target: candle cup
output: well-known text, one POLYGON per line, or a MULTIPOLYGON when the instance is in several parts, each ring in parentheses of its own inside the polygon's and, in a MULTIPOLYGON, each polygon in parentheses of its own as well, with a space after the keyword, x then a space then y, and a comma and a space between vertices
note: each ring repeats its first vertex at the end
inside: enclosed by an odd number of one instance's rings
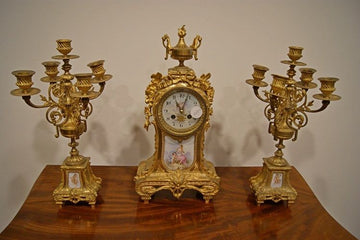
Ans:
POLYGON ((92 74, 90 73, 78 73, 80 74, 75 74, 77 81, 75 84, 75 85, 81 93, 81 95, 88 95, 89 90, 91 89, 92 85, 90 81, 92 77, 92 74))
POLYGON ((58 39, 60 40, 56 40, 58 46, 57 49, 60 53, 66 56, 67 55, 72 51, 71 42, 73 40, 67 39, 58 39))
POLYGON ((286 88, 286 84, 289 79, 288 77, 280 76, 282 75, 272 74, 273 78, 273 80, 271 86, 271 92, 276 95, 279 96, 284 96, 285 94, 286 88))
POLYGON ((289 49, 288 57, 294 62, 295 62, 301 58, 302 56, 302 52, 303 48, 301 47, 294 46, 290 46, 289 49))
POLYGON ((17 81, 16 85, 23 91, 27 91, 33 85, 32 78, 32 77, 35 73, 34 71, 30 70, 17 70, 12 72, 12 73, 17 79, 17 81))
POLYGON ((335 82, 339 80, 338 78, 332 77, 322 77, 317 79, 321 82, 320 92, 321 91, 325 98, 326 97, 330 97, 335 90, 336 90, 335 86, 335 82))
POLYGON ((310 83, 313 79, 313 75, 316 71, 315 69, 311 68, 301 68, 298 70, 302 73, 301 74, 300 78, 303 83, 306 84, 310 83))
POLYGON ((255 82, 259 82, 263 80, 265 78, 265 74, 269 69, 267 67, 259 65, 254 64, 253 66, 254 70, 254 73, 252 75, 255 82))
POLYGON ((312 82, 313 78, 313 74, 317 71, 315 69, 311 68, 300 68, 299 70, 301 73, 300 79, 301 81, 296 83, 296 87, 297 86, 304 89, 311 89, 316 87, 318 85, 312 82))
POLYGON ((96 81, 101 81, 103 79, 105 72, 105 70, 103 66, 104 62, 104 60, 97 60, 99 61, 92 62, 87 65, 88 66, 90 67, 94 76, 96 81))
POLYGON ((43 62, 42 65, 44 65, 45 69, 45 74, 51 79, 55 79, 55 78, 59 72, 58 69, 58 65, 59 67, 60 62, 56 61, 45 61, 47 62, 43 62))

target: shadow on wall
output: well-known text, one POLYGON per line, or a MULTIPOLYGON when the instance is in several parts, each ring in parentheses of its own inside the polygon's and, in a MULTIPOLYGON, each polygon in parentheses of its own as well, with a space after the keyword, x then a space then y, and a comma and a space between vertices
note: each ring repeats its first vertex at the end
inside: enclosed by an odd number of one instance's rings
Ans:
MULTIPOLYGON (((59 150, 59 145, 57 144, 62 144, 62 142, 55 138, 56 131, 55 127, 54 127, 45 120, 40 120, 37 124, 34 129, 32 145, 36 153, 37 159, 40 163, 45 164, 61 164, 63 160, 67 157, 65 156, 61 159, 54 159, 54 158, 59 150)), ((58 137, 61 138, 62 136, 58 137)))
MULTIPOLYGON (((85 149, 90 145, 92 149, 101 154, 101 158, 106 162, 110 164, 112 164, 111 157, 109 153, 109 144, 108 142, 106 129, 101 122, 93 121, 92 121, 86 133, 82 133, 87 135, 87 137, 82 139, 80 138, 78 142, 79 142, 81 146, 85 149)), ((80 154, 84 155, 88 155, 84 153, 81 153, 85 151, 80 151, 80 154)), ((95 158, 92 162, 92 164, 96 162, 95 158)))
MULTIPOLYGON (((265 155, 260 157, 268 157, 273 156, 276 149, 275 145, 279 142, 274 140, 273 139, 272 135, 258 128, 253 128, 248 131, 244 139, 244 144, 241 150, 242 157, 244 158, 244 162, 252 161, 260 150, 265 155), (269 137, 265 136, 268 135, 269 137)), ((310 131, 301 129, 298 134, 298 138, 294 143, 292 140, 288 140, 284 141, 285 149, 283 149, 284 157, 289 163, 291 165, 298 166, 302 163, 307 161, 313 157, 315 152, 314 147, 315 149, 314 139, 313 135, 310 131)), ((262 164, 262 162, 259 158, 259 164, 262 164)))
POLYGON ((120 142, 118 146, 127 146, 122 148, 119 156, 116 158, 115 163, 117 165, 122 165, 137 166, 142 160, 146 160, 152 154, 151 149, 152 144, 149 141, 146 132, 142 126, 137 125, 133 125, 131 129, 131 135, 130 133, 131 138, 127 139, 127 143, 120 142))
POLYGON ((29 185, 24 176, 25 175, 20 174, 18 175, 13 177, 11 181, 10 181, 8 185, 13 187, 9 188, 8 194, 6 194, 7 198, 7 206, 16 207, 18 207, 19 201, 19 200, 23 201, 24 197, 25 198, 30 186, 29 185))
MULTIPOLYGON (((321 176, 315 176, 314 179, 314 184, 317 195, 322 196, 322 198, 321 200, 325 202, 330 200, 329 197, 329 185, 325 179, 321 176)), ((332 191, 331 188, 331 184, 330 187, 330 191, 332 191)))
POLYGON ((210 158, 206 160, 211 160, 215 166, 231 166, 231 156, 233 152, 234 148, 232 139, 228 136, 224 136, 222 126, 219 122, 213 122, 210 127, 209 131, 205 136, 205 144, 204 155, 210 158))
POLYGON ((260 130, 257 128, 251 128, 253 129, 249 130, 245 136, 244 141, 244 143, 241 149, 241 153, 243 160, 244 158, 243 162, 246 162, 252 159, 256 156, 263 144, 262 140, 262 136, 260 130))
POLYGON ((298 138, 295 142, 289 141, 284 142, 284 144, 286 148, 284 149, 288 149, 289 154, 285 154, 284 156, 288 161, 290 165, 299 166, 313 158, 315 154, 315 145, 314 136, 312 132, 308 129, 306 129, 306 125, 304 129, 300 129, 298 133, 298 138))

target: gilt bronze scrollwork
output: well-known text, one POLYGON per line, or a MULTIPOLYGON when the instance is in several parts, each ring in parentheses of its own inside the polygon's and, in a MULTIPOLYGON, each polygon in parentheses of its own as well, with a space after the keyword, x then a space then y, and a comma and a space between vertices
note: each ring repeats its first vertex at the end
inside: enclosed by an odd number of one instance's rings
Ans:
POLYGON ((145 122, 144 126, 147 130, 151 124, 155 129, 155 151, 153 155, 140 163, 135 178, 135 190, 146 204, 156 192, 163 190, 170 190, 175 198, 180 198, 185 190, 194 190, 200 192, 207 204, 219 191, 220 180, 212 163, 206 160, 203 153, 205 132, 210 126, 209 119, 212 112, 212 106, 214 91, 209 80, 211 73, 203 74, 197 78, 194 70, 184 65, 184 61, 193 58, 197 59, 197 50, 201 43, 201 36, 196 36, 191 46, 187 46, 184 39, 186 32, 184 25, 178 31, 179 40, 176 46, 171 47, 169 35, 162 36, 162 43, 166 50, 165 60, 169 55, 174 59, 179 61, 179 65, 168 69, 168 75, 164 76, 160 73, 151 75, 151 81, 145 91, 145 122))
POLYGON ((284 60, 280 62, 289 66, 286 76, 272 74, 273 81, 270 86, 270 90, 265 90, 263 96, 259 92, 259 88, 269 86, 264 80, 265 74, 269 69, 267 67, 259 65, 253 65, 254 72, 251 79, 246 80, 246 83, 253 86, 253 90, 256 97, 267 104, 264 110, 264 114, 269 122, 268 131, 278 143, 275 145, 277 149, 272 157, 264 158, 263 168, 259 174, 250 178, 250 187, 254 191, 258 205, 262 203, 266 200, 271 200, 275 202, 284 200, 291 204, 295 201, 297 194, 296 190, 290 185, 289 175, 291 167, 284 157, 282 151, 285 147, 283 141, 291 139, 294 141, 298 138, 298 130, 307 125, 308 121, 307 113, 314 113, 322 111, 332 102, 341 98, 334 94, 335 89, 334 85, 338 78, 328 77, 324 77, 318 78, 321 84, 320 93, 313 96, 316 99, 322 101, 322 105, 316 109, 312 109, 314 101, 308 101, 308 90, 318 87, 316 83, 312 82, 314 73, 317 71, 312 68, 305 68, 306 64, 298 61, 302 56, 303 47, 290 46, 288 56, 291 60, 284 60), (298 70, 301 72, 300 81, 296 81, 294 77, 296 73, 295 67, 303 67, 298 70))
POLYGON ((87 119, 91 114, 93 110, 93 106, 90 101, 99 97, 105 89, 105 82, 113 77, 109 74, 105 74, 105 70, 103 66, 105 60, 100 60, 87 64, 93 72, 89 73, 70 74, 71 69, 70 60, 80 57, 77 55, 70 55, 72 48, 70 39, 61 39, 57 41, 57 49, 61 54, 52 57, 53 59, 63 61, 62 69, 64 73, 58 77, 60 61, 49 61, 43 62, 46 76, 41 78, 41 81, 49 84, 47 96, 40 95, 42 103, 41 105, 34 104, 31 100, 31 96, 39 93, 40 89, 31 87, 33 86, 32 77, 36 72, 29 70, 19 70, 11 72, 17 79, 17 84, 18 88, 10 92, 15 96, 21 96, 28 105, 34 108, 47 108, 46 115, 46 120, 54 126, 56 131, 55 137, 63 136, 70 139, 69 145, 71 148, 70 154, 64 161, 61 166, 62 177, 60 185, 54 190, 53 195, 55 202, 60 205, 67 201, 74 203, 82 201, 87 202, 93 207, 96 202, 96 198, 101 185, 101 178, 95 176, 92 171, 90 165, 89 157, 82 156, 77 149, 78 143, 76 141, 83 133, 87 131, 87 119), (99 89, 95 90, 94 84, 99 84, 99 89), (71 82, 76 77, 76 83, 71 82))

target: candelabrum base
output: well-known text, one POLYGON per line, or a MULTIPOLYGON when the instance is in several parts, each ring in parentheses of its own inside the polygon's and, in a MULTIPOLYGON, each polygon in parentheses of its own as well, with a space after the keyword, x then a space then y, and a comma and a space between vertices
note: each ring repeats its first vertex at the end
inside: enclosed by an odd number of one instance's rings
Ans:
POLYGON ((61 206, 66 202, 71 202, 75 204, 79 202, 87 202, 92 208, 95 207, 96 200, 101 184, 102 179, 94 175, 90 166, 90 158, 81 156, 83 159, 80 164, 76 165, 68 165, 64 162, 60 168, 61 169, 62 177, 60 185, 54 190, 53 195, 55 202, 61 206))
POLYGON ((296 198, 297 194, 296 190, 291 186, 289 178, 291 167, 285 159, 285 165, 280 166, 272 165, 273 157, 268 158, 264 158, 263 167, 261 171, 257 175, 250 178, 250 187, 255 194, 256 200, 258 205, 262 204, 266 200, 271 200, 274 202, 278 202, 282 200, 288 203, 294 203, 296 198))
POLYGON ((152 195, 161 190, 169 190, 172 192, 173 196, 179 199, 185 190, 190 189, 195 190, 201 193, 206 204, 216 195, 219 190, 220 183, 220 179, 217 175, 214 167, 211 162, 204 160, 205 171, 195 170, 190 171, 178 170, 173 171, 155 170, 151 170, 147 167, 150 166, 153 161, 153 156, 147 160, 140 163, 137 172, 137 174, 134 178, 136 191, 140 196, 141 200, 148 204, 151 199, 152 195))

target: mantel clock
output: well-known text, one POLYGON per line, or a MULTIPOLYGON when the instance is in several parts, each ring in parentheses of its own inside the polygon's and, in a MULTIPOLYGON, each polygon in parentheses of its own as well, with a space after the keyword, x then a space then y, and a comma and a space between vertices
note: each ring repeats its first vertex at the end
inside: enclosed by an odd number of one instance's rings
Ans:
POLYGON ((145 92, 145 126, 146 130, 152 124, 155 129, 155 152, 151 157, 139 164, 137 174, 134 179, 136 184, 136 191, 144 202, 148 203, 153 194, 161 190, 170 190, 176 198, 180 198, 184 191, 188 189, 196 190, 202 194, 207 204, 219 190, 220 179, 217 175, 213 164, 205 159, 203 154, 204 142, 204 135, 209 126, 209 117, 212 113, 212 106, 214 90, 209 81, 210 73, 202 75, 198 78, 192 69, 184 65, 184 61, 194 57, 197 61, 197 52, 202 40, 200 36, 196 36, 191 46, 187 46, 184 39, 186 31, 184 26, 178 30, 179 41, 176 46, 172 48, 168 34, 162 37, 163 44, 166 49, 166 60, 170 54, 170 57, 179 61, 179 65, 168 70, 168 75, 164 76, 160 73, 152 74, 152 79, 145 92))

